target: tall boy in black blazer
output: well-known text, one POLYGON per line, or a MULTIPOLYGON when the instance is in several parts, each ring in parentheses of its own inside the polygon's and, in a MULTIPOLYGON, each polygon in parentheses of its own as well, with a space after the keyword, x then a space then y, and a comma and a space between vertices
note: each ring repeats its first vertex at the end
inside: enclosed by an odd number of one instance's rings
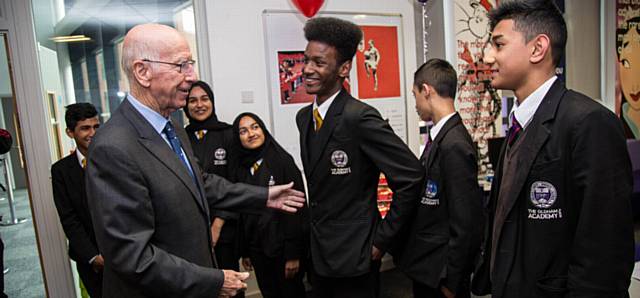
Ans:
POLYGON ((89 144, 100 124, 95 107, 89 103, 76 103, 66 107, 65 119, 67 135, 75 141, 77 148, 73 153, 53 164, 51 170, 54 200, 64 231, 69 241, 69 257, 75 261, 80 278, 91 297, 102 297, 102 269, 104 265, 104 261, 98 250, 87 201, 84 177, 84 168, 89 144))
POLYGON ((622 126, 618 118, 601 104, 582 94, 565 88, 564 84, 555 75, 556 67, 564 53, 567 36, 567 27, 561 13, 552 1, 548 0, 504 1, 490 13, 492 33, 492 46, 483 59, 492 69, 492 84, 495 88, 513 90, 518 99, 508 118, 511 126, 500 156, 489 202, 489 218, 483 264, 474 276, 474 289, 480 294, 491 292, 493 298, 514 297, 626 297, 634 262, 634 235, 630 200, 632 188, 631 167, 622 126))
POLYGON ((301 156, 308 185, 309 209, 311 221, 310 249, 311 255, 313 292, 315 297, 329 298, 338 297, 377 297, 380 260, 413 213, 416 199, 419 195, 422 178, 422 171, 415 156, 374 108, 354 98, 342 88, 344 80, 349 74, 353 57, 362 36, 361 30, 353 23, 333 18, 313 18, 305 26, 305 37, 309 41, 305 51, 305 64, 303 72, 307 92, 316 96, 314 103, 301 109, 298 113, 296 119, 300 134, 301 156), (377 209, 377 188, 380 172, 384 173, 393 192, 393 204, 383 221, 377 209))
POLYGON ((421 159, 426 178, 418 207, 406 241, 402 241, 402 250, 393 258, 399 268, 413 280, 413 292, 415 298, 440 297, 470 297, 469 284, 474 262, 480 250, 480 240, 482 232, 482 197, 477 178, 477 158, 473 142, 454 107, 457 79, 456 72, 447 61, 439 59, 430 59, 415 72, 413 92, 416 103, 416 110, 423 121, 434 121, 421 159))

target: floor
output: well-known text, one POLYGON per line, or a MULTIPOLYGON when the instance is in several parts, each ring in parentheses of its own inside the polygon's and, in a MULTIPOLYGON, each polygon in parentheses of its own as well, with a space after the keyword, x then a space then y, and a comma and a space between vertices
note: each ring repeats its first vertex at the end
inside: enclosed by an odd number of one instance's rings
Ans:
MULTIPOLYGON (((36 247, 36 240, 30 208, 25 190, 18 190, 14 192, 14 204, 16 211, 17 218, 28 218, 26 222, 20 224, 7 226, 0 226, 0 236, 5 245, 4 256, 4 266, 10 270, 4 275, 5 283, 5 293, 11 298, 40 298, 45 296, 43 281, 38 254, 36 247)), ((0 200, 0 212, 3 216, 3 223, 11 219, 9 210, 8 201, 5 193, 0 193, 0 196, 5 199, 0 200)))

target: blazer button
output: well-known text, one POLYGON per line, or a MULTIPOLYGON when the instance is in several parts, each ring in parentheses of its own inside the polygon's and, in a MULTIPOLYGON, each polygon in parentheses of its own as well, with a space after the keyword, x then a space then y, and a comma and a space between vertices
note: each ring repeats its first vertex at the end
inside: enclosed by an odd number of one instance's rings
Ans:
POLYGON ((317 202, 310 202, 310 207, 312 207, 312 208, 317 206, 317 202))

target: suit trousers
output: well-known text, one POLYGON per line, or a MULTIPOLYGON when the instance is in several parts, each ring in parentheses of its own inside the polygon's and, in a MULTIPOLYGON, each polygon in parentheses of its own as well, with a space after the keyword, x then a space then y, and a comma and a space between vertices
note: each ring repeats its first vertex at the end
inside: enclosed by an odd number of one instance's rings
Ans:
MULTIPOLYGON (((436 289, 413 280, 413 297, 416 298, 446 298, 440 289, 441 283, 436 289)), ((470 298, 469 279, 462 282, 461 288, 457 290, 455 298, 470 298)))
POLYGON ((252 251, 250 254, 250 258, 255 271, 257 281, 263 298, 302 298, 306 297, 306 291, 303 282, 304 271, 302 259, 300 261, 300 267, 298 272, 292 279, 285 279, 285 259, 282 257, 271 258, 260 252, 252 251))
POLYGON ((313 288, 313 293, 312 297, 317 298, 378 298, 380 291, 380 271, 381 261, 371 261, 371 272, 359 276, 338 278, 319 276, 315 272, 311 272, 311 278, 310 278, 313 288))
POLYGON ((76 263, 76 267, 80 278, 82 282, 90 297, 95 298, 102 298, 102 286, 103 276, 102 272, 98 273, 95 272, 90 264, 84 264, 76 263))

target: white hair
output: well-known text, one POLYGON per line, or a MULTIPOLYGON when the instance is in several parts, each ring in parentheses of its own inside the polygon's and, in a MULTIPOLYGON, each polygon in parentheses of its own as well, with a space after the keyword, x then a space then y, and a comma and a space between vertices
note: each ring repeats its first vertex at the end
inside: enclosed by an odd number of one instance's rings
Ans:
POLYGON ((160 58, 157 46, 153 46, 153 43, 149 43, 137 41, 132 42, 124 43, 122 50, 122 54, 121 65, 130 82, 133 82, 133 64, 135 60, 143 59, 154 60, 159 60, 160 58))

